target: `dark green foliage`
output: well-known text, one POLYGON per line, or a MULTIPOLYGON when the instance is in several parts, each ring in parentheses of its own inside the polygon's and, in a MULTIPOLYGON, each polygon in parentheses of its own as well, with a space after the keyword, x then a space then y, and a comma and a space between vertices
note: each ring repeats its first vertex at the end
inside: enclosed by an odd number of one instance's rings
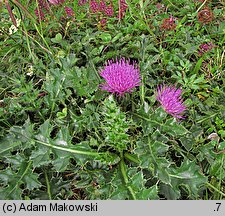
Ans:
POLYGON ((101 16, 108 19, 104 26, 97 15, 89 11, 88 4, 81 7, 70 1, 66 1, 63 6, 54 6, 41 22, 33 18, 37 2, 22 0, 21 4, 27 7, 27 11, 12 2, 13 14, 19 24, 16 30, 12 25, 12 21, 5 6, 1 8, 0 49, 0 199, 112 199, 116 200, 133 199, 145 200, 150 199, 225 199, 225 164, 224 160, 225 144, 225 104, 224 49, 225 45, 224 28, 224 2, 207 1, 203 3, 213 11, 214 15, 212 22, 204 24, 198 21, 198 13, 204 5, 199 1, 143 1, 139 0, 127 1, 128 8, 124 16, 120 21, 116 16, 118 12, 117 0, 113 1, 115 13, 113 17, 101 16), (101 90, 99 86, 103 81, 99 72, 107 60, 122 57, 128 58, 139 65, 143 83, 131 93, 120 97, 101 90), (187 108, 184 114, 185 118, 178 120, 169 115, 156 100, 155 94, 158 84, 176 84, 182 88, 182 97, 187 108), (171 15, 176 25, 175 30, 169 30, 163 27, 163 20, 171 15), (72 7, 75 12, 75 17, 65 16, 64 6, 72 7), (199 45, 213 43, 212 49, 202 53, 199 45))

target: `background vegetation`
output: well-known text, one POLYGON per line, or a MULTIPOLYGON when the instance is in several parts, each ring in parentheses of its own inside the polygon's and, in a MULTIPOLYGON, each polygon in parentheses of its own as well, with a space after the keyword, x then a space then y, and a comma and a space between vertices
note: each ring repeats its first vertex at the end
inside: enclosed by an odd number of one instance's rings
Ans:
POLYGON ((224 61, 225 47, 225 1, 214 0, 197 1, 171 0, 159 1, 153 0, 105 1, 109 12, 94 11, 89 2, 74 1, 56 2, 50 1, 6 0, 0 3, 1 24, 0 29, 0 145, 0 199, 225 199, 225 156, 225 65, 224 61), (139 64, 143 84, 132 93, 118 97, 100 89, 98 85, 104 81, 98 73, 107 60, 124 57, 139 64), (165 112, 156 99, 155 94, 158 84, 176 84, 182 88, 184 101, 187 108, 184 120, 177 120, 165 112))

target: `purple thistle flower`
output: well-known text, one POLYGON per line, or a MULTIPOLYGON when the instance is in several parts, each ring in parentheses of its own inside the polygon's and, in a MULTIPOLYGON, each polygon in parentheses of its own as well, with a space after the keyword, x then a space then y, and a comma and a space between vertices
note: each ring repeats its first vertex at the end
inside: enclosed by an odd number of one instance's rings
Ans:
POLYGON ((186 108, 184 104, 183 106, 183 102, 181 96, 182 90, 179 88, 174 87, 176 86, 164 86, 162 85, 157 88, 157 92, 156 99, 159 101, 166 112, 175 117, 180 119, 185 118, 181 115, 185 110, 186 108))
POLYGON ((116 61, 110 60, 108 62, 105 66, 100 72, 100 75, 105 79, 106 83, 104 83, 100 84, 100 88, 109 92, 115 93, 121 96, 126 92, 132 92, 132 89, 140 85, 141 79, 140 72, 138 67, 136 63, 132 64, 130 64, 130 60, 127 60, 123 58, 119 59, 121 60, 116 59, 116 61))

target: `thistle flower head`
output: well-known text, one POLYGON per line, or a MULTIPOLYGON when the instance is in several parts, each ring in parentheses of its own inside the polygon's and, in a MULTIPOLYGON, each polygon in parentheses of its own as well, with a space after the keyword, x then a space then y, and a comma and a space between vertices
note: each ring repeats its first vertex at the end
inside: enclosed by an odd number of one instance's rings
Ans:
POLYGON ((131 92, 133 88, 140 85, 141 79, 140 72, 138 67, 136 63, 131 64, 130 61, 123 58, 122 57, 119 61, 118 58, 116 61, 110 60, 107 63, 104 68, 100 71, 100 75, 105 79, 106 83, 102 83, 100 86, 101 89, 110 92, 115 93, 121 96, 126 92, 131 92))
POLYGON ((176 86, 164 86, 162 85, 157 88, 157 93, 156 98, 161 104, 165 111, 169 114, 177 118, 181 118, 179 119, 185 118, 181 115, 185 110, 186 108, 184 104, 183 106, 183 102, 181 96, 182 90, 179 88, 174 87, 176 86))

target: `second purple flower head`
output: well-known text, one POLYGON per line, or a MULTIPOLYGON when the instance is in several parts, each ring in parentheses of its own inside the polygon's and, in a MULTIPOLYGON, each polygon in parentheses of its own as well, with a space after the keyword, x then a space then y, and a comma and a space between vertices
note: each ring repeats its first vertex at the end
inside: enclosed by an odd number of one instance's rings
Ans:
POLYGON ((176 86, 168 86, 162 85, 158 87, 157 91, 156 98, 161 104, 165 111, 176 118, 181 118, 179 119, 185 118, 181 115, 185 110, 186 108, 181 97, 182 90, 179 88, 174 87, 176 86))
POLYGON ((118 58, 116 61, 110 60, 107 63, 104 68, 100 71, 100 75, 105 79, 106 83, 102 83, 100 86, 101 89, 113 93, 115 93, 121 96, 125 93, 128 92, 132 92, 132 89, 141 84, 141 80, 140 71, 138 65, 135 63, 130 63, 130 60, 127 60, 123 58, 122 57, 119 61, 118 58))

